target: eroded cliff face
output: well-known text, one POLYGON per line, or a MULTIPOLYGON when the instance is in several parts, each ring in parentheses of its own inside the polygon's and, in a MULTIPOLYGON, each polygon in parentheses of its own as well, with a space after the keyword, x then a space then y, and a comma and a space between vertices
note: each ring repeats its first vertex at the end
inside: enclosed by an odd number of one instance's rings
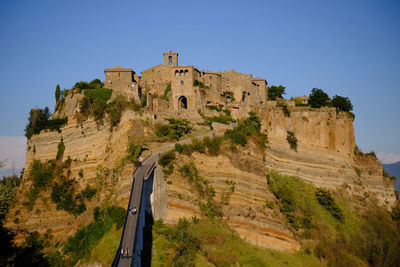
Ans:
POLYGON ((338 113, 332 108, 311 109, 307 108, 291 108, 290 116, 285 116, 281 108, 269 108, 263 115, 264 122, 268 132, 269 146, 265 154, 265 163, 267 168, 274 169, 284 174, 297 176, 317 186, 333 190, 343 188, 351 195, 362 197, 369 195, 376 198, 381 205, 391 206, 396 202, 393 182, 382 176, 382 165, 377 159, 371 158, 362 160, 354 156, 355 139, 352 118, 343 112, 338 113), (290 148, 287 138, 287 131, 293 131, 297 140, 297 152, 290 148), (356 168, 363 170, 360 177, 356 172, 356 168))
MULTIPOLYGON (((92 211, 94 207, 101 206, 106 203, 119 205, 126 207, 128 203, 133 173, 135 169, 134 165, 128 161, 122 164, 122 159, 126 156, 128 143, 134 139, 144 139, 153 132, 152 121, 145 115, 141 115, 132 111, 127 111, 123 115, 119 126, 111 129, 106 119, 102 125, 90 118, 82 123, 77 123, 73 116, 69 117, 68 124, 62 128, 60 133, 56 131, 48 132, 43 131, 38 135, 32 136, 27 145, 28 149, 26 156, 25 170, 21 186, 17 195, 17 202, 8 218, 6 226, 18 232, 17 240, 24 238, 25 233, 35 231, 43 233, 49 230, 57 240, 62 240, 71 235, 80 227, 92 221, 92 211), (61 138, 65 145, 65 149, 62 160, 72 159, 69 177, 77 180, 77 191, 84 189, 87 184, 97 189, 97 194, 91 201, 86 203, 87 210, 79 216, 75 216, 63 210, 57 210, 50 197, 51 193, 51 187, 40 193, 32 209, 27 208, 23 203, 28 198, 24 195, 29 189, 32 182, 29 177, 29 170, 34 159, 43 161, 55 159, 61 138), (81 170, 83 175, 78 175, 81 170)), ((73 114, 73 107, 64 111, 68 114, 73 114)))
MULTIPOLYGON (((254 244, 275 249, 294 251, 300 249, 300 244, 286 226, 285 219, 277 207, 268 207, 267 203, 277 201, 269 191, 265 175, 269 168, 285 174, 297 176, 317 186, 333 190, 342 189, 351 195, 364 198, 369 197, 377 199, 381 205, 389 207, 396 202, 393 182, 383 176, 381 163, 373 159, 354 156, 355 139, 352 119, 344 113, 337 114, 334 109, 291 108, 290 117, 285 116, 280 107, 266 107, 259 110, 264 129, 268 134, 269 146, 263 153, 251 141, 246 148, 239 147, 234 153, 228 146, 220 156, 212 157, 194 152, 191 158, 179 156, 175 170, 169 177, 163 175, 160 166, 156 171, 152 198, 153 214, 156 219, 163 218, 168 223, 175 223, 182 217, 202 216, 191 184, 177 172, 178 167, 192 161, 202 176, 206 178, 215 189, 217 202, 231 187, 226 181, 232 181, 235 185, 235 191, 230 195, 228 203, 222 206, 223 218, 240 236, 254 244), (297 152, 291 149, 287 140, 287 131, 293 131, 298 141, 297 152), (356 173, 356 168, 360 170, 360 176, 356 173)), ((129 199, 134 165, 128 162, 122 164, 129 142, 146 143, 153 148, 161 145, 152 141, 155 121, 153 114, 147 113, 140 114, 129 110, 124 113, 118 126, 111 130, 106 118, 102 125, 90 118, 80 124, 76 119, 82 94, 67 95, 65 104, 53 117, 61 117, 68 116, 68 124, 62 128, 60 132, 42 132, 38 135, 34 135, 28 142, 24 177, 17 197, 18 201, 7 218, 6 226, 18 232, 17 240, 23 238, 27 232, 36 231, 43 233, 50 230, 56 241, 63 241, 80 227, 92 221, 92 211, 94 207, 106 204, 116 204, 126 208, 129 199), (87 205, 87 211, 78 216, 56 209, 56 205, 50 199, 51 189, 41 192, 32 209, 28 208, 22 204, 26 199, 25 195, 31 184, 28 176, 30 165, 35 158, 42 161, 55 159, 62 136, 65 147, 63 159, 71 158, 70 177, 76 180, 80 191, 88 184, 96 188, 98 193, 87 205), (83 175, 78 175, 82 169, 83 175)), ((215 126, 216 133, 222 131, 225 127, 220 128, 215 126)))
POLYGON ((229 192, 232 184, 234 185, 234 191, 225 204, 221 204, 224 220, 231 227, 243 238, 256 245, 281 250, 297 251, 301 246, 285 225, 285 219, 277 207, 269 209, 266 204, 270 201, 275 202, 274 196, 269 192, 265 175, 266 170, 263 161, 263 154, 253 144, 242 149, 232 152, 229 147, 224 147, 222 155, 214 157, 194 152, 191 157, 183 156, 178 156, 175 171, 170 175, 165 177, 166 209, 164 220, 168 223, 177 223, 180 217, 190 218, 194 216, 201 216, 201 212, 196 195, 196 189, 181 175, 177 169, 187 163, 194 163, 199 172, 215 189, 215 199, 219 204, 224 195, 229 192))

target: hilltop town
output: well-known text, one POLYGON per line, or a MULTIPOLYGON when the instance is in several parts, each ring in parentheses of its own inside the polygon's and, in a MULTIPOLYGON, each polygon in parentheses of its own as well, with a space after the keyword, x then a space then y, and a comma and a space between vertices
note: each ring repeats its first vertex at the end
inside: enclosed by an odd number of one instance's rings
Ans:
MULTIPOLYGON (((105 81, 78 82, 69 90, 56 89, 56 104, 53 115, 48 109, 32 109, 26 129, 27 145, 25 169, 16 196, 17 201, 7 216, 6 226, 17 233, 16 240, 21 241, 34 231, 52 236, 51 244, 65 244, 62 258, 73 264, 94 257, 95 247, 88 248, 87 252, 79 246, 78 235, 90 234, 86 227, 97 224, 106 225, 106 214, 123 214, 130 200, 133 173, 142 163, 143 158, 160 157, 146 192, 145 212, 158 227, 179 224, 184 219, 197 223, 198 218, 210 224, 216 223, 236 232, 230 236, 237 241, 294 255, 290 253, 307 249, 311 251, 300 255, 314 263, 326 258, 335 259, 329 252, 327 243, 339 241, 322 239, 325 231, 331 231, 333 236, 342 234, 341 229, 353 227, 356 220, 362 220, 352 210, 361 210, 372 205, 387 212, 398 205, 393 181, 384 172, 374 153, 364 153, 356 147, 353 123, 354 115, 331 105, 309 106, 308 97, 296 97, 290 100, 277 97, 270 99, 268 80, 233 71, 213 72, 178 64, 178 53, 170 51, 164 53, 163 63, 142 71, 140 77, 133 69, 117 66, 104 70, 105 81)), ((122 234, 109 226, 91 246, 97 246, 106 231, 117 244, 122 234)), ((153 238, 162 238, 164 232, 157 228, 153 238)), ((216 262, 197 251, 205 261, 216 262)), ((111 264, 109 257, 101 263, 111 264)), ((205 236, 212 241, 220 238, 205 236)), ((158 247, 158 253, 163 253, 164 248, 158 247)), ((122 223, 115 222, 119 230, 122 223)), ((345 233, 347 238, 356 238, 345 233)))

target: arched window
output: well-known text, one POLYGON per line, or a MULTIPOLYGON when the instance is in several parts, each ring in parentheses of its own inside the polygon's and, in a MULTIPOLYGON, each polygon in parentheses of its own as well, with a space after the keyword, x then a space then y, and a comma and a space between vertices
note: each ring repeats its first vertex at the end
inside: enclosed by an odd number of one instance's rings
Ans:
POLYGON ((184 72, 184 76, 188 76, 188 70, 185 70, 184 72))
POLYGON ((180 76, 183 76, 183 70, 180 70, 180 76))
POLYGON ((168 64, 171 65, 173 64, 172 56, 169 56, 168 59, 168 64))
POLYGON ((176 69, 175 74, 176 77, 179 76, 179 71, 177 70, 176 69))
POLYGON ((178 111, 185 110, 188 108, 187 103, 187 98, 185 96, 181 96, 178 100, 178 111))

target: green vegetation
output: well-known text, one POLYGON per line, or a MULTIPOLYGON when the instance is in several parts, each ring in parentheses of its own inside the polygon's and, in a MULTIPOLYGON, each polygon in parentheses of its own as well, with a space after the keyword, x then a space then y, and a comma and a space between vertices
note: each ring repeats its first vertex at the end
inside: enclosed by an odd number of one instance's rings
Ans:
POLYGON ((383 168, 383 176, 390 179, 391 180, 396 180, 396 176, 390 176, 389 173, 387 173, 383 168))
POLYGON ((353 110, 353 106, 351 102, 348 97, 344 97, 336 95, 332 98, 331 102, 332 106, 336 108, 337 110, 342 111, 349 112, 353 110))
POLYGON ((343 222, 343 215, 341 210, 338 206, 333 198, 330 193, 322 189, 317 189, 315 193, 315 195, 320 205, 321 205, 328 211, 329 211, 334 218, 341 222, 343 222))
POLYGON ((361 170, 358 168, 354 166, 355 167, 353 167, 355 171, 359 178, 360 176, 361 178, 361 170))
POLYGON ((111 127, 112 128, 120 123, 120 120, 123 112, 129 105, 128 101, 126 100, 125 96, 121 95, 117 95, 114 100, 110 103, 109 104, 106 111, 109 115, 108 117, 111 127))
POLYGON ((297 143, 298 141, 293 131, 287 131, 287 140, 290 145, 290 147, 291 149, 296 151, 297 153, 297 143))
POLYGON ((166 225, 161 221, 156 221, 153 226, 153 243, 156 253, 152 255, 152 259, 151 266, 226 266, 323 266, 316 257, 303 252, 292 253, 260 248, 252 245, 239 237, 227 224, 220 220, 215 220, 199 219, 193 216, 190 221, 186 219, 182 219, 175 225, 170 226, 166 225))
POLYGON ((356 145, 355 144, 354 151, 354 155, 360 157, 369 157, 373 159, 377 160, 377 157, 374 151, 368 152, 370 153, 365 153, 356 145))
POLYGON ((209 86, 206 85, 202 82, 195 79, 193 83, 194 88, 195 87, 197 86, 201 88, 208 89, 209 89, 209 86))
POLYGON ((168 83, 164 92, 164 95, 159 98, 161 99, 165 99, 163 100, 169 101, 168 93, 170 92, 172 88, 171 87, 171 82, 168 82, 168 83))
POLYGON ((313 88, 311 93, 309 97, 309 104, 310 104, 312 108, 319 108, 330 105, 329 104, 330 97, 321 89, 313 88))
POLYGON ((139 164, 139 158, 142 153, 144 149, 145 144, 139 144, 132 143, 128 144, 126 160, 128 160, 136 166, 140 165, 139 164))
POLYGON ((208 180, 207 180, 202 176, 199 173, 193 162, 183 165, 179 170, 182 176, 186 178, 195 191, 196 192, 198 205, 203 215, 211 219, 215 218, 219 218, 223 216, 221 209, 221 204, 216 202, 214 198, 215 196, 215 191, 214 187, 210 185, 208 180))
POLYGON ((212 138, 208 137, 205 137, 201 140, 197 139, 193 139, 191 144, 186 144, 182 145, 178 143, 178 144, 175 145, 175 149, 179 154, 183 154, 189 156, 195 151, 201 153, 206 154, 212 156, 216 156, 220 154, 220 148, 223 141, 223 137, 216 137, 212 138))
POLYGON ((261 133, 261 123, 259 119, 254 112, 250 112, 248 118, 239 120, 236 127, 232 130, 227 130, 225 133, 225 137, 232 141, 234 144, 238 144, 242 146, 246 145, 248 141, 248 138, 253 138, 261 149, 265 149, 268 142, 268 139, 266 134, 261 133))
POLYGON ((173 161, 176 159, 175 152, 176 151, 172 150, 166 153, 161 156, 158 162, 163 168, 164 174, 168 176, 168 175, 172 173, 174 169, 174 166, 173 161))
POLYGON ((109 232, 106 233, 103 237, 92 250, 88 258, 89 263, 95 262, 99 262, 103 264, 103 266, 111 266, 113 260, 116 252, 119 246, 121 235, 122 237, 122 227, 117 229, 115 223, 109 232))
POLYGON ((199 111, 199 113, 206 122, 204 123, 206 124, 211 126, 212 122, 216 122, 226 124, 230 124, 230 123, 235 121, 236 120, 232 119, 230 111, 227 109, 220 109, 222 108, 214 105, 208 105, 205 107, 211 110, 214 110, 218 112, 223 112, 226 114, 224 115, 210 117, 206 116, 199 111))
POLYGON ((21 181, 21 179, 15 175, 4 177, 0 180, 0 222, 3 221, 3 220, 8 213, 9 210, 13 205, 15 201, 15 197, 19 186, 21 181))
POLYGON ((160 136, 161 141, 169 140, 173 140, 173 139, 177 140, 186 134, 188 134, 192 129, 192 127, 190 121, 186 119, 174 118, 165 118, 166 121, 168 121, 168 124, 160 124, 156 125, 155 133, 159 138, 160 136))
POLYGON ((291 112, 287 104, 283 101, 278 101, 277 105, 278 107, 282 107, 283 112, 285 116, 286 117, 290 117, 291 113, 291 112))
POLYGON ((102 209, 98 207, 94 209, 93 215, 94 217, 94 222, 86 226, 81 228, 76 232, 74 236, 68 238, 63 250, 67 256, 69 260, 69 264, 72 265, 76 264, 78 260, 83 259, 89 256, 91 251, 98 243, 106 233, 110 231, 113 225, 115 224, 117 229, 122 228, 124 221, 126 212, 123 207, 111 206, 102 209))
POLYGON ((56 103, 60 100, 61 93, 59 83, 56 87, 55 93, 55 97, 56 103))
POLYGON ((64 210, 77 216, 86 210, 85 199, 90 201, 95 194, 97 190, 87 185, 85 189, 78 193, 76 189, 77 183, 74 178, 69 178, 70 172, 70 168, 72 160, 70 158, 63 162, 53 160, 49 160, 45 162, 41 162, 40 160, 34 160, 31 165, 29 171, 29 178, 32 182, 32 186, 25 194, 27 199, 24 203, 28 208, 32 208, 40 192, 51 188, 51 200, 57 204, 55 208, 64 210))
POLYGON ((282 94, 286 94, 285 89, 287 87, 285 87, 281 85, 277 86, 272 85, 268 87, 268 100, 277 100, 279 98, 283 98, 282 94))
POLYGON ((59 144, 58 145, 58 149, 56 157, 56 160, 60 160, 62 157, 64 153, 65 149, 65 145, 63 141, 63 139, 61 136, 61 140, 59 144))
POLYGON ((86 118, 90 115, 93 115, 96 121, 102 120, 105 111, 107 107, 107 101, 111 98, 112 90, 105 88, 99 88, 101 87, 93 89, 85 89, 84 91, 85 97, 81 100, 80 105, 81 114, 86 118))
POLYGON ((362 265, 381 266, 398 266, 400 262, 400 231, 388 212, 381 208, 371 204, 365 209, 352 208, 353 199, 348 200, 336 198, 326 191, 318 189, 296 177, 284 176, 272 171, 267 175, 269 189, 277 197, 280 210, 284 213, 289 224, 300 237, 314 240, 308 251, 317 257, 328 261, 330 266, 358 266, 362 265))
POLYGON ((245 102, 245 100, 247 93, 248 92, 244 91, 242 93, 242 102, 245 102))
POLYGON ((46 107, 42 110, 43 109, 31 109, 30 114, 28 121, 28 123, 25 129, 25 135, 29 140, 33 135, 41 133, 39 132, 43 130, 48 130, 52 131, 56 130, 60 132, 60 128, 68 122, 68 118, 67 117, 62 119, 50 119, 50 113, 48 107, 46 107))

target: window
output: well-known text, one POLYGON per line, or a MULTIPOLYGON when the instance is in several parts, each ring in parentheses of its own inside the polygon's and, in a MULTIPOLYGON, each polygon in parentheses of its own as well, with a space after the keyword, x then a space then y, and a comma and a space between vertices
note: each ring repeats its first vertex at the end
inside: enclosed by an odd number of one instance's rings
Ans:
POLYGON ((155 80, 153 80, 153 85, 155 82, 155 80))
POLYGON ((174 64, 172 62, 172 56, 169 56, 168 59, 168 64, 170 65, 174 64))
POLYGON ((181 85, 184 85, 184 81, 182 79, 180 82, 181 85))

